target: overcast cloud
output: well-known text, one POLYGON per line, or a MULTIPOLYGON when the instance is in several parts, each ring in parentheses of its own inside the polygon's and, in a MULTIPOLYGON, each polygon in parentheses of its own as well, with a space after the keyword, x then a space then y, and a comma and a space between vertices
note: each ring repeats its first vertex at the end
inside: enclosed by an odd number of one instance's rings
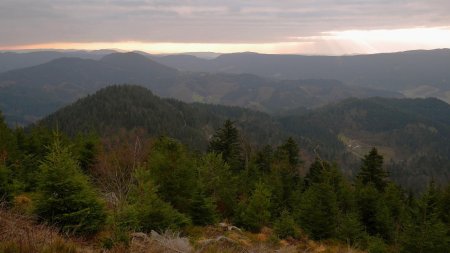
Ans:
POLYGON ((273 43, 308 40, 312 36, 322 36, 323 32, 351 30, 396 29, 418 27, 450 27, 450 1, 446 0, 292 0, 248 0, 244 1, 232 0, 141 0, 0 0, 0 47, 59 42, 114 42, 125 41, 191 43, 273 43))

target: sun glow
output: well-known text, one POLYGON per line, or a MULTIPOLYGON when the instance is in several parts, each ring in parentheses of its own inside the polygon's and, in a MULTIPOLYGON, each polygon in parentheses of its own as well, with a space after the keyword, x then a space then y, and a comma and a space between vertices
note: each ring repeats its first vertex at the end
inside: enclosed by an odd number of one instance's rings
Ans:
POLYGON ((315 54, 332 55, 378 53, 402 51, 418 49, 425 49, 446 48, 450 48, 450 27, 438 27, 434 28, 418 28, 402 29, 380 30, 360 30, 330 31, 321 33, 319 36, 291 37, 287 38, 283 41, 271 43, 203 43, 159 42, 123 41, 119 42, 94 42, 76 43, 68 42, 36 44, 32 45, 0 46, 0 50, 17 50, 48 49, 67 50, 65 49, 84 50, 111 49, 126 51, 137 50, 155 54, 167 54, 189 52, 207 52, 228 53, 249 51, 263 53, 294 54, 315 54))

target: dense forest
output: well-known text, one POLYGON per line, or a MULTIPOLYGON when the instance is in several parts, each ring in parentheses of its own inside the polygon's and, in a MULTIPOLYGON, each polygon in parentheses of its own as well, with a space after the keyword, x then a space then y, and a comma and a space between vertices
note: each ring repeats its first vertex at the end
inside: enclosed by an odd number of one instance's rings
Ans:
MULTIPOLYGON (((254 146, 244 141, 245 137, 232 121, 226 120, 214 131, 204 152, 193 149, 168 136, 151 137, 138 129, 119 129, 106 138, 93 134, 66 135, 58 129, 36 126, 25 130, 20 128, 10 129, 1 117, 0 126, 0 191, 4 212, 13 212, 32 217, 33 222, 52 226, 65 235, 90 241, 98 249, 114 252, 127 252, 135 241, 131 233, 140 232, 156 234, 165 231, 180 231, 183 236, 194 237, 222 222, 244 233, 260 233, 270 231, 268 238, 261 239, 269 248, 278 249, 286 242, 300 251, 301 241, 307 238, 322 242, 346 245, 355 249, 371 252, 424 252, 447 253, 450 248, 450 186, 440 187, 431 181, 421 194, 413 194, 394 183, 383 165, 385 160, 375 147, 370 149, 361 159, 352 179, 344 176, 338 163, 325 160, 317 152, 313 163, 307 166, 296 141, 289 137, 278 145, 254 146)), ((78 252, 63 243, 54 251, 34 245, 23 246, 19 238, 8 238, 5 233, 0 235, 0 248, 3 252, 78 252)), ((215 248, 214 244, 195 244, 194 248, 199 252, 263 252, 248 245, 236 251, 215 248)))
MULTIPOLYGON (((197 103, 185 103, 177 100, 158 97, 146 88, 132 85, 118 85, 105 88, 58 111, 41 120, 37 125, 52 129, 58 128, 62 132, 70 136, 75 136, 79 133, 94 133, 106 138, 123 129, 129 130, 140 129, 149 136, 165 135, 178 140, 193 150, 205 151, 212 135, 229 118, 242 133, 241 138, 247 150, 263 147, 269 145, 277 146, 282 144, 282 140, 291 137, 301 146, 301 152, 307 165, 313 162, 317 152, 326 160, 338 162, 344 174, 352 178, 356 175, 360 160, 372 147, 376 147, 385 158, 385 166, 389 168, 391 178, 406 189, 417 193, 423 191, 432 179, 439 185, 445 185, 450 179, 450 129, 449 125, 450 105, 437 99, 395 99, 385 98, 349 99, 313 110, 301 108, 274 115, 238 107, 197 103)), ((301 172, 306 174, 306 168, 301 172)))

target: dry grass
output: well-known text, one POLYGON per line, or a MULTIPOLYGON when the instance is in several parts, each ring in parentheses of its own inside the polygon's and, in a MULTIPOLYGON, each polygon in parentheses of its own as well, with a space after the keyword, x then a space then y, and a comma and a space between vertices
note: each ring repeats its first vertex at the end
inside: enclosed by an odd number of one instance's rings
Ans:
POLYGON ((11 253, 58 253, 62 252, 73 253, 93 252, 89 248, 81 246, 82 244, 67 239, 58 234, 56 230, 44 225, 35 224, 29 217, 8 211, 0 208, 0 252, 11 253))
POLYGON ((363 253, 344 245, 333 243, 319 243, 304 238, 278 241, 274 242, 272 230, 265 228, 258 234, 254 234, 237 230, 225 231, 220 227, 213 226, 193 228, 191 232, 196 235, 190 240, 177 233, 169 231, 159 234, 153 231, 151 234, 137 233, 130 234, 132 239, 129 246, 117 245, 111 250, 100 249, 94 246, 99 243, 94 240, 87 242, 63 236, 56 230, 42 224, 37 224, 29 217, 0 208, 0 253, 91 253, 95 252, 108 253, 195 253, 292 253, 296 252, 303 253, 363 253))
POLYGON ((130 252, 137 253, 189 253, 194 251, 187 237, 181 237, 179 233, 167 231, 162 234, 152 231, 149 237, 147 234, 141 233, 133 233, 132 236, 133 236, 130 249, 130 252))

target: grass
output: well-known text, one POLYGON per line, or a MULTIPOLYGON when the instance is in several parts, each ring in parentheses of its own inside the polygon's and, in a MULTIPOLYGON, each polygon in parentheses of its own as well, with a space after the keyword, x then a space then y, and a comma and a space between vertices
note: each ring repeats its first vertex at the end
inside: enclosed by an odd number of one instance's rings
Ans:
POLYGON ((105 230, 95 238, 84 240, 60 234, 55 228, 41 224, 37 224, 32 217, 24 215, 14 211, 0 208, 0 253, 93 253, 97 252, 106 253, 225 253, 267 253, 271 252, 288 253, 294 252, 325 253, 357 253, 361 252, 335 242, 321 243, 311 241, 304 235, 286 240, 278 240, 271 229, 267 228, 262 229, 260 233, 256 234, 244 231, 234 230, 228 231, 219 226, 192 227, 183 232, 191 237, 184 236, 177 232, 167 231, 161 234, 154 232, 147 234, 137 232, 129 234, 130 240, 130 245, 118 244, 106 249, 102 245, 101 234, 109 233, 105 230))

